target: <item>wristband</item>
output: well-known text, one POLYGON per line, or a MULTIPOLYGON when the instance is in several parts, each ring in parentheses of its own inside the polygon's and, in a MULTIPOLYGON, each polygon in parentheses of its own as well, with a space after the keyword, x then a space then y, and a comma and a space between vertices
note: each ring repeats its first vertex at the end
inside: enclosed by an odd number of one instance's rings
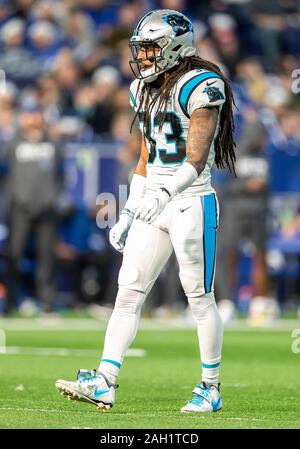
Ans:
POLYGON ((166 181, 162 188, 163 190, 167 191, 172 198, 186 189, 192 185, 199 175, 195 167, 188 162, 184 162, 182 165, 174 174, 170 179, 166 181))

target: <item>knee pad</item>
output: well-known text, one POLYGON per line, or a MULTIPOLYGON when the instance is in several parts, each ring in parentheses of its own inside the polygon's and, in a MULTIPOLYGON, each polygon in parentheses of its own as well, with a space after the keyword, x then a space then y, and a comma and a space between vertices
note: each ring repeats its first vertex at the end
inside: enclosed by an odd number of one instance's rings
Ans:
POLYGON ((191 308, 192 312, 196 319, 202 318, 204 317, 206 313, 211 307, 216 308, 216 304, 215 300, 214 293, 211 292, 204 295, 198 295, 197 297, 193 296, 188 296, 188 301, 191 308))
POLYGON ((145 293, 134 290, 128 289, 123 287, 119 287, 118 293, 116 298, 115 307, 115 311, 123 313, 128 315, 132 315, 140 312, 143 304, 146 297, 145 293))

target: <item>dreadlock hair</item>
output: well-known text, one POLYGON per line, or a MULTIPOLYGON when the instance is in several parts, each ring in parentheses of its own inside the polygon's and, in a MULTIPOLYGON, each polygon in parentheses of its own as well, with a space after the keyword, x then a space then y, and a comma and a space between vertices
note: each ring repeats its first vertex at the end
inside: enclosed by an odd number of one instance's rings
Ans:
MULTIPOLYGON (((215 140, 215 163, 218 168, 224 168, 227 166, 232 173, 236 175, 234 166, 236 158, 235 153, 235 143, 233 137, 234 128, 233 113, 234 98, 229 80, 224 76, 219 67, 215 64, 198 56, 184 57, 179 66, 168 72, 169 76, 165 78, 162 84, 152 98, 150 94, 151 88, 151 83, 144 83, 141 90, 140 101, 137 112, 136 112, 131 125, 131 130, 138 115, 142 108, 145 112, 145 116, 143 122, 145 136, 149 135, 151 111, 156 103, 158 103, 158 110, 162 111, 159 123, 159 129, 161 130, 165 119, 167 104, 172 89, 179 79, 182 76, 187 72, 194 69, 205 69, 217 73, 225 83, 225 90, 226 100, 221 110, 219 132, 215 140)), ((138 87, 139 91, 141 80, 138 87)))

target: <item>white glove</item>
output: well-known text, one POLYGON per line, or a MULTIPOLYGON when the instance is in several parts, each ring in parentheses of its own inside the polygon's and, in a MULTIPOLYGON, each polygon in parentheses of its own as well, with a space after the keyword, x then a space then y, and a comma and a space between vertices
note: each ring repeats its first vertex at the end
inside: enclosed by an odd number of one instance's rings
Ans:
POLYGON ((195 167, 188 162, 185 162, 176 172, 176 173, 167 180, 164 185, 155 193, 153 197, 144 198, 136 212, 136 218, 141 220, 150 224, 156 219, 169 201, 177 195, 192 185, 199 175, 195 167))
POLYGON ((109 233, 109 240, 112 246, 118 251, 122 253, 123 252, 128 233, 129 230, 133 220, 133 216, 129 215, 126 213, 121 213, 119 221, 112 227, 109 233))
POLYGON ((130 189, 130 194, 126 203, 120 215, 119 221, 112 227, 109 233, 109 240, 111 244, 114 248, 120 252, 123 252, 129 229, 133 221, 135 212, 141 199, 143 198, 146 187, 146 178, 138 174, 134 174, 131 182, 130 189))
POLYGON ((170 194, 164 189, 159 189, 153 197, 144 198, 141 203, 137 210, 136 215, 136 219, 139 219, 149 224, 151 224, 160 214, 167 204, 171 199, 170 194))

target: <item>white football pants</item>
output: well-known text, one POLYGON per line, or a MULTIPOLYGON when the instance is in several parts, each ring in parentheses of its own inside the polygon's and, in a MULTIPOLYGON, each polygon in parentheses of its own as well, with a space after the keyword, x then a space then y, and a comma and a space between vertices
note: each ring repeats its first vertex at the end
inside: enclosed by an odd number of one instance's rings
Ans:
POLYGON ((140 220, 134 220, 128 234, 124 250, 123 261, 119 274, 119 289, 114 310, 108 324, 105 340, 103 355, 99 370, 104 372, 114 380, 125 356, 126 351, 134 339, 138 328, 141 309, 146 297, 174 249, 179 265, 179 274, 182 285, 197 323, 202 366, 202 380, 212 383, 217 383, 220 362, 223 333, 223 328, 214 299, 213 288, 215 267, 216 237, 219 209, 215 193, 175 199, 169 203, 155 222, 150 225, 140 220))

